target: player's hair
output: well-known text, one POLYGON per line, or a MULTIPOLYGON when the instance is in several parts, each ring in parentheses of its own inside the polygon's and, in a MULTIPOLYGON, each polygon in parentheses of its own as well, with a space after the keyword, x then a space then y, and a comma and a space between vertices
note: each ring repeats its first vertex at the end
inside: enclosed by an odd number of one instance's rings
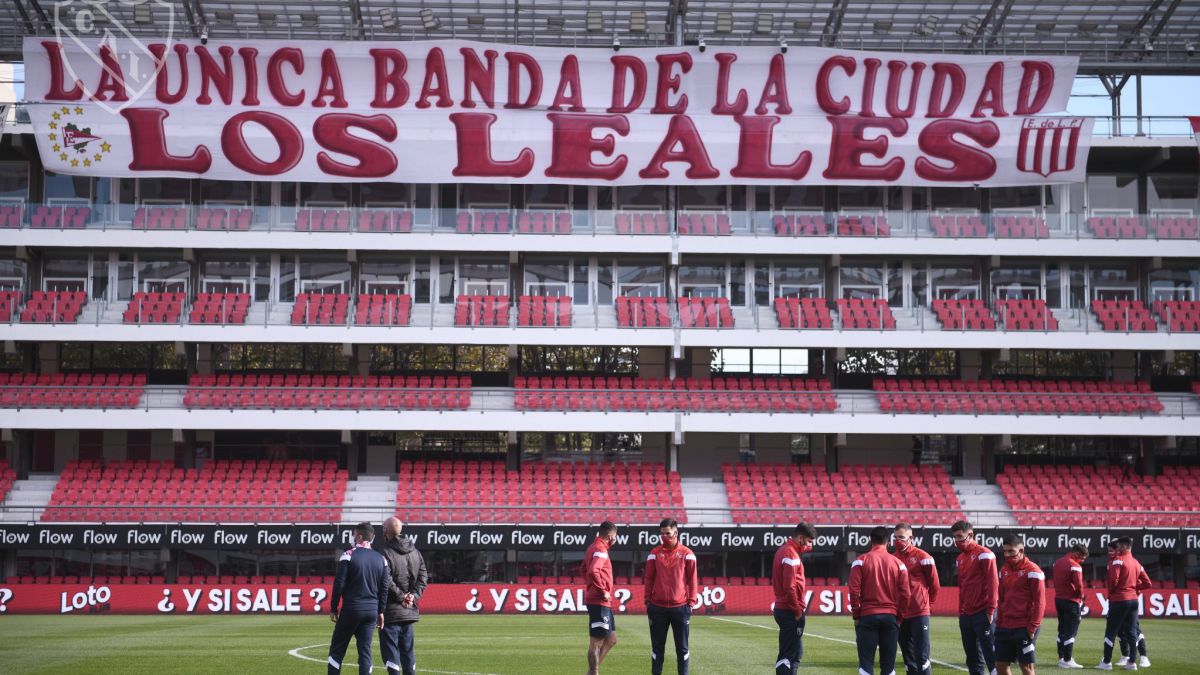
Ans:
POLYGON ((602 536, 606 536, 616 531, 617 527, 613 522, 607 520, 602 522, 599 526, 598 534, 602 536))
POLYGON ((1089 552, 1086 546, 1080 543, 1078 543, 1071 546, 1070 552, 1077 554, 1082 557, 1085 558, 1089 557, 1089 552))
POLYGON ((1008 546, 1019 546, 1023 547, 1025 544, 1024 538, 1016 534, 1007 534, 1002 541, 1003 545, 1008 546))
POLYGON ((900 521, 894 526, 893 530, 907 530, 911 532, 913 528, 910 523, 905 521, 900 521))
POLYGON ((798 535, 802 535, 811 539, 816 539, 817 535, 815 528, 811 524, 801 521, 803 522, 798 523, 793 533, 793 536, 798 535))
POLYGON ((874 545, 880 545, 884 544, 888 541, 890 534, 889 530, 883 526, 876 526, 871 530, 870 535, 871 543, 874 545))
POLYGON ((1116 542, 1117 544, 1126 548, 1131 549, 1133 545, 1133 538, 1126 536, 1124 536, 1117 539, 1116 542))
POLYGON ((678 529, 678 522, 674 519, 668 517, 663 519, 660 523, 659 528, 669 528, 678 529))
POLYGON ((951 527, 951 532, 968 532, 973 531, 973 526, 968 520, 958 520, 951 527))
POLYGON ((1119 543, 1119 539, 1111 539, 1106 543, 1106 548, 1111 549, 1109 550, 1114 550, 1118 547, 1119 543))
POLYGON ((369 542, 373 540, 374 536, 374 528, 369 522, 359 522, 354 528, 354 533, 359 536, 365 541, 369 542))

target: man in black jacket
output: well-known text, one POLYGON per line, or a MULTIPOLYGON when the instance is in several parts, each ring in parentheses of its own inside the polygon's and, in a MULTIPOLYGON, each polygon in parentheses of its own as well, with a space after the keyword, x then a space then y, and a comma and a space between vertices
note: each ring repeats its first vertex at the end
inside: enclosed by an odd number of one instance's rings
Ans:
POLYGON ((327 675, 339 675, 351 637, 357 642, 359 673, 369 673, 372 666, 372 627, 385 628, 385 605, 390 594, 391 576, 387 559, 371 549, 374 531, 370 523, 359 523, 354 529, 355 546, 340 555, 330 599, 331 619, 336 624, 330 644, 327 675))
POLYGON ((382 542, 377 540, 378 550, 388 562, 391 576, 391 583, 385 611, 385 623, 380 632, 380 650, 389 673, 415 674, 415 662, 413 624, 419 620, 419 601, 428 583, 428 576, 425 562, 408 537, 400 536, 403 525, 399 519, 392 517, 384 521, 382 527, 384 535, 382 542))

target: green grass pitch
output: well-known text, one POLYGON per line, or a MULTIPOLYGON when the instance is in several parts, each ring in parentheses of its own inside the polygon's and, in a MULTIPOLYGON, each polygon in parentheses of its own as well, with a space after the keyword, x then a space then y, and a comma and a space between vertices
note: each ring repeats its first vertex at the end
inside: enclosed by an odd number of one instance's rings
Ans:
MULTIPOLYGON (((126 616, 0 616, 0 671, 8 675, 32 673, 120 673, 323 673, 332 626, 327 617, 233 616, 180 617, 126 616)), ((417 626, 418 672, 499 675, 583 675, 586 671, 586 616, 427 616, 417 626)), ((697 675, 772 673, 776 653, 776 631, 771 617, 719 617, 693 616, 691 672, 697 675)), ((1200 621, 1186 620, 1142 620, 1155 673, 1166 675, 1200 673, 1200 621)), ((809 620, 801 673, 857 673, 852 623, 845 617, 815 617, 809 620)), ((601 669, 605 675, 642 675, 649 672, 648 630, 644 616, 618 616, 618 644, 601 669)), ((936 674, 962 673, 963 658, 955 618, 935 618, 932 630, 936 674)), ((1075 659, 1090 668, 1099 661, 1103 627, 1100 619, 1084 619, 1075 659)), ((1054 618, 1046 622, 1038 642, 1039 670, 1062 673, 1055 667, 1054 618)), ((375 672, 384 672, 376 644, 375 672)), ((668 658, 666 673, 675 673, 673 652, 668 658)), ((342 670, 353 674, 358 669, 352 666, 342 670)))

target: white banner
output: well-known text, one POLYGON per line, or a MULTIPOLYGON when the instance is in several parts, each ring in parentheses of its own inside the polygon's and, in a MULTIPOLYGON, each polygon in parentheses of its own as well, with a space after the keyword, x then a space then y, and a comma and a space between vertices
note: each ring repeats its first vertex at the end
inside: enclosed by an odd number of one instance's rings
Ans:
POLYGON ((111 176, 173 176, 239 180, 630 184, 840 184, 997 186, 1082 181, 1093 124, 1090 119, 1040 116, 1064 111, 1078 65, 1073 57, 1013 57, 875 53, 817 48, 673 48, 628 50, 543 48, 449 40, 424 42, 192 41, 85 40, 28 36, 24 43, 27 90, 39 149, 47 170, 111 176))

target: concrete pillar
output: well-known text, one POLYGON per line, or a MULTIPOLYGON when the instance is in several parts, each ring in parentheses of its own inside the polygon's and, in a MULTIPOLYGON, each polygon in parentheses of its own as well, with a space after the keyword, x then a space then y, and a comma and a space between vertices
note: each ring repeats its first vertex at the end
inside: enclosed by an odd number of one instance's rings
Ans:
POLYGON ((1001 441, 995 436, 988 435, 980 438, 980 454, 981 476, 990 482, 994 482, 996 477, 996 460, 997 454, 1001 449, 1001 441))
POLYGON ((520 437, 518 432, 510 431, 507 434, 506 469, 515 471, 519 471, 521 467, 522 452, 520 442, 520 437))
POLYGON ((960 377, 963 381, 972 382, 982 379, 982 365, 984 358, 984 352, 980 350, 963 350, 959 352, 960 377))
POLYGON ((203 375, 212 375, 215 369, 212 359, 212 345, 209 343, 199 343, 196 345, 195 360, 195 373, 203 375))
POLYGON ((13 467, 17 474, 17 479, 27 479, 33 465, 34 439, 34 432, 29 430, 13 430, 13 441, 15 448, 13 467))
POLYGON ((981 437, 965 435, 960 438, 962 449, 962 474, 964 478, 981 478, 985 477, 984 471, 985 461, 981 437))
POLYGON ((840 452, 845 448, 846 442, 846 435, 843 433, 827 434, 825 444, 826 449, 825 456, 825 467, 828 472, 835 472, 839 470, 840 452))
POLYGON ((638 350, 638 378, 660 378, 669 376, 670 348, 644 347, 638 350))
POLYGON ((60 372, 61 356, 61 343, 40 343, 38 347, 38 352, 40 372, 44 374, 55 374, 60 372))
POLYGON ((667 471, 670 472, 679 470, 679 460, 680 444, 676 443, 672 439, 669 445, 668 452, 667 471))
POLYGON ((1113 381, 1120 382, 1130 382, 1134 381, 1137 373, 1137 352, 1127 351, 1117 351, 1112 353, 1110 364, 1113 381))

